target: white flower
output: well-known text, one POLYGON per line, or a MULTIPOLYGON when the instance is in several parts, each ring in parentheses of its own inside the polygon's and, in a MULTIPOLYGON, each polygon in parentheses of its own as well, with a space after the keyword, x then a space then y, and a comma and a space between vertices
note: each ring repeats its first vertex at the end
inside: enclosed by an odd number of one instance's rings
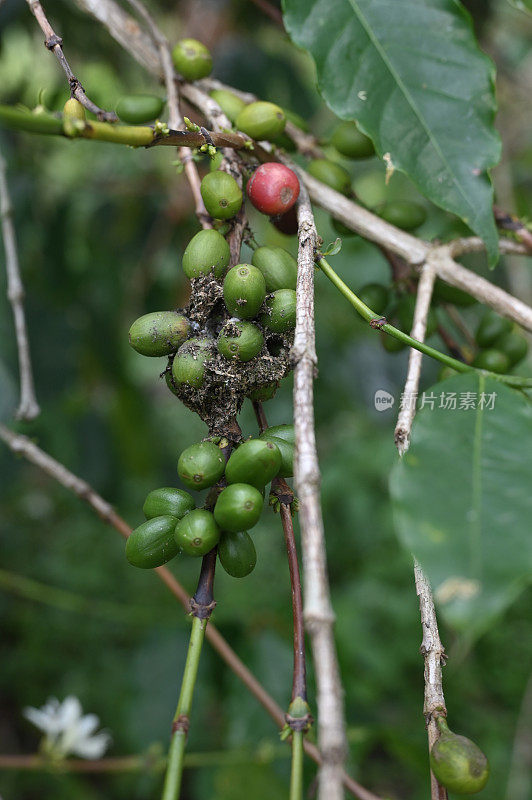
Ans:
POLYGON ((29 707, 23 710, 24 716, 45 734, 43 745, 46 752, 57 758, 63 758, 70 754, 74 754, 87 759, 97 759, 102 757, 111 741, 111 736, 107 732, 94 733, 99 724, 99 719, 94 713, 83 716, 81 705, 77 697, 69 696, 61 703, 55 698, 50 698, 46 704, 40 709, 29 707))

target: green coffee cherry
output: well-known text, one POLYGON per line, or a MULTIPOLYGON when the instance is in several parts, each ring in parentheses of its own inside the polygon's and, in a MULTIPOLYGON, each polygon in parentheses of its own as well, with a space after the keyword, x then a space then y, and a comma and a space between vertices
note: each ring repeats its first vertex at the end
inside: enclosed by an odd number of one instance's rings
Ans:
POLYGON ((203 385, 205 372, 205 365, 213 355, 214 349, 214 344, 212 339, 196 337, 190 339, 180 347, 174 359, 172 366, 172 375, 175 386, 178 387, 185 385, 198 390, 203 385))
POLYGON ((123 122, 134 125, 144 123, 158 118, 161 114, 164 107, 164 101, 160 98, 152 95, 142 94, 136 95, 129 95, 121 97, 116 106, 116 113, 123 122))
POLYGON ((262 272, 254 266, 247 264, 239 264, 229 270, 224 280, 223 289, 223 294, 226 307, 231 315, 243 319, 250 319, 256 316, 263 303, 266 293, 266 284, 262 272))
POLYGON ((381 343, 383 347, 387 352, 394 353, 398 352, 404 349, 407 345, 400 340, 382 331, 380 335, 381 339, 381 343))
POLYGON ((234 483, 225 488, 218 497, 214 510, 214 518, 222 530, 233 532, 238 532, 252 528, 259 520, 263 505, 263 497, 259 490, 246 483, 234 483))
POLYGON ((458 288, 450 285, 438 279, 435 282, 433 295, 434 299, 441 302, 453 304, 462 307, 467 307, 473 305, 478 301, 475 298, 458 288))
POLYGON ((216 546, 220 538, 220 531, 212 513, 203 509, 196 509, 188 514, 177 523, 174 534, 176 546, 186 554, 192 556, 203 556, 216 546))
POLYGON ((85 109, 81 103, 77 99, 72 97, 64 103, 63 114, 68 117, 72 119, 84 121, 86 118, 86 114, 85 109))
POLYGON ((489 764, 487 758, 474 742, 463 736, 455 734, 449 729, 444 719, 440 717, 438 723, 441 734, 432 747, 430 754, 430 765, 433 773, 438 782, 454 794, 473 794, 482 790, 488 781, 489 775, 489 764))
POLYGON ((484 314, 478 326, 475 336, 477 342, 480 347, 489 347, 500 337, 512 329, 512 325, 511 321, 498 315, 495 311, 489 309, 484 314))
POLYGON ((154 568, 160 566, 176 556, 178 551, 174 536, 176 521, 174 516, 164 515, 150 519, 135 529, 126 541, 126 557, 131 565, 142 568, 154 568))
POLYGON ((402 201, 401 200, 385 202, 377 211, 380 217, 391 224, 404 230, 411 230, 420 226, 425 222, 427 215, 425 208, 417 203, 410 201, 402 201))
POLYGON ((282 109, 273 103, 258 101, 245 106, 238 115, 235 123, 236 128, 256 140, 265 140, 280 134, 284 129, 286 122, 286 118, 282 109))
POLYGON ((239 114, 245 107, 246 103, 233 93, 229 91, 220 89, 215 89, 209 93, 212 99, 216 101, 227 118, 234 124, 239 114))
POLYGON ((509 358, 511 366, 515 365, 524 359, 528 352, 528 342, 522 335, 512 330, 498 338, 494 344, 496 348, 505 354, 509 358))
POLYGON ((224 157, 222 151, 218 150, 213 158, 209 158, 209 171, 212 172, 219 170, 224 157))
MULTIPOLYGON (((401 299, 398 306, 397 312, 401 328, 406 332, 410 332, 412 328, 416 299, 415 295, 404 295, 401 299)), ((427 338, 437 331, 438 325, 438 320, 435 311, 431 308, 428 313, 426 328, 426 336, 427 338)))
POLYGON ((168 388, 175 396, 180 396, 174 383, 172 372, 167 370, 164 375, 165 381, 168 388))
POLYGON ((339 192, 343 194, 349 194, 351 190, 351 177, 345 168, 338 164, 327 159, 314 159, 308 164, 307 171, 315 178, 339 192))
POLYGON ((330 221, 331 225, 336 232, 341 236, 346 237, 354 237, 358 235, 356 232, 349 228, 343 223, 331 216, 330 221))
POLYGON ((226 359, 232 359, 245 362, 250 360, 259 354, 262 348, 264 342, 264 338, 259 328, 250 322, 240 321, 234 322, 230 321, 221 329, 218 339, 218 350, 226 359))
POLYGON ((188 320, 181 314, 171 311, 161 311, 147 314, 137 319, 132 325, 129 331, 129 343, 137 352, 145 356, 156 357, 164 356, 176 351, 187 338, 190 328, 188 320))
POLYGON ((510 368, 511 364, 509 357, 503 352, 497 349, 489 348, 480 351, 472 362, 472 366, 482 369, 488 370, 495 373, 502 374, 507 373, 510 368))
POLYGON ((331 143, 341 155, 353 159, 362 159, 370 157, 375 153, 374 147, 371 139, 359 131, 355 123, 347 121, 343 121, 336 128, 331 138, 331 143))
POLYGON ((360 300, 364 303, 376 314, 382 314, 388 305, 389 301, 389 292, 387 288, 381 284, 375 283, 370 283, 365 285, 359 290, 357 294, 360 300))
POLYGON ((262 272, 265 280, 267 292, 273 292, 279 289, 290 289, 295 290, 297 281, 297 261, 290 253, 283 248, 279 247, 270 247, 264 246, 256 249, 253 254, 252 259, 252 264, 262 272))
POLYGON ((237 214, 241 207, 243 198, 242 192, 235 179, 227 173, 220 171, 207 173, 202 180, 200 188, 201 194, 206 208, 209 214, 216 219, 231 219, 237 214))
POLYGON ((278 382, 274 381, 269 383, 264 384, 253 390, 248 394, 250 401, 265 402, 271 399, 275 396, 278 386, 278 382))
POLYGON ((225 473, 228 484, 247 483, 258 489, 262 489, 267 484, 277 475, 281 466, 281 453, 276 444, 271 441, 252 439, 240 445, 231 455, 227 463, 225 473))
POLYGON ((289 289, 281 289, 274 292, 267 298, 266 303, 267 311, 260 318, 261 323, 270 330, 276 333, 285 333, 295 328, 296 320, 296 291, 289 289))
POLYGON ((172 516, 179 519, 191 510, 195 508, 195 503, 191 495, 184 491, 177 488, 169 487, 163 487, 163 488, 152 490, 146 498, 143 508, 143 512, 147 520, 157 517, 163 516, 172 516))
POLYGON ((260 435, 260 439, 271 442, 277 446, 281 456, 281 465, 277 474, 279 477, 283 478, 292 477, 294 473, 294 445, 289 442, 271 435, 267 431, 260 435))
POLYGON ((201 490, 214 485, 223 475, 225 467, 225 460, 219 447, 211 441, 204 441, 192 445, 184 450, 181 454, 178 461, 178 473, 180 478, 189 489, 201 490))
POLYGON ((211 55, 207 47, 197 40, 191 38, 187 38, 179 41, 174 47, 172 51, 172 57, 175 68, 182 76, 186 81, 194 81, 206 77, 211 73, 213 64, 211 55))
POLYGON ((190 279, 196 278, 203 274, 213 273, 218 280, 222 278, 229 263, 230 257, 229 245, 226 240, 218 231, 211 229, 206 229, 195 234, 188 244, 183 255, 182 266, 185 273, 190 279))
POLYGON ((243 578, 252 572, 255 567, 257 558, 256 551, 253 541, 246 531, 236 532, 223 531, 218 546, 218 556, 224 570, 233 577, 238 578, 243 578))
POLYGON ((268 427, 263 433, 260 438, 276 437, 276 439, 280 439, 292 445, 295 445, 295 428, 293 424, 281 424, 283 425, 272 426, 268 427))

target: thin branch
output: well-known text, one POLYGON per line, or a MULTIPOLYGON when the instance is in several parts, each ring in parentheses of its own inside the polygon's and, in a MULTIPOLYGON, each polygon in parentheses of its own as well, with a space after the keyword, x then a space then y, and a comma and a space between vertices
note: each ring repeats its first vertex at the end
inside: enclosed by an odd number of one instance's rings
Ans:
POLYGON ((518 239, 524 246, 527 253, 532 255, 532 231, 516 216, 503 211, 496 206, 494 206, 495 219, 498 225, 501 229, 514 232, 518 239))
POLYGON ((295 466, 295 482, 299 501, 305 593, 304 602, 304 620, 311 639, 316 678, 318 719, 318 742, 323 761, 319 774, 318 785, 318 800, 339 800, 343 797, 342 782, 342 767, 347 751, 344 716, 343 696, 333 632, 334 617, 329 590, 323 524, 320 502, 320 478, 314 428, 313 383, 317 360, 315 349, 314 308, 314 261, 318 238, 308 194, 302 184, 297 208, 299 231, 296 326, 292 356, 295 367, 294 380, 295 466))
MULTIPOLYGON (((480 237, 466 237, 453 240, 448 244, 450 252, 453 257, 468 253, 477 252, 483 252, 485 249, 485 244, 480 237)), ((530 255, 532 252, 525 244, 509 238, 499 238, 499 249, 502 254, 530 255)))
MULTIPOLYGON (((179 107, 179 96, 172 58, 168 41, 157 25, 153 17, 139 0, 128 0, 129 3, 145 21, 159 52, 160 61, 163 69, 169 115, 169 127, 176 130, 182 128, 184 124, 179 107)), ((205 208, 200 191, 200 180, 197 168, 189 150, 181 146, 178 150, 179 158, 184 167, 185 174, 189 183, 195 204, 195 213, 200 223, 204 229, 212 228, 212 221, 205 208)))
MULTIPOLYGON (((446 709, 442 681, 442 668, 445 664, 446 659, 445 650, 440 640, 433 598, 429 582, 418 562, 414 558, 414 570, 416 591, 419 598, 421 619, 423 635, 420 650, 425 662, 424 675, 424 706, 423 711, 427 727, 429 752, 439 736, 439 732, 436 722, 436 716, 446 716, 446 709)), ((447 790, 441 786, 431 771, 431 800, 447 800, 447 790)))
MULTIPOLYGON (((0 438, 15 454, 25 458, 89 505, 101 519, 115 529, 126 539, 131 533, 131 528, 114 510, 89 484, 75 475, 31 441, 28 437, 14 433, 0 423, 0 438)), ((215 626, 211 622, 206 629, 206 637, 220 656, 267 712, 280 729, 284 726, 285 718, 283 710, 263 687, 241 660, 215 626)), ((179 601, 186 612, 190 611, 190 596, 173 575, 166 567, 159 567, 154 570, 158 577, 179 601)), ((378 796, 366 789, 346 773, 342 771, 342 779, 345 786, 358 800, 382 800, 378 796)), ((306 741, 304 745, 305 751, 317 764, 321 764, 321 754, 316 746, 306 741)))
POLYGON ((100 108, 90 100, 86 94, 80 81, 75 76, 65 56, 62 48, 63 42, 62 38, 55 33, 49 22, 42 6, 39 0, 27 0, 28 5, 45 36, 45 47, 55 55, 64 71, 69 84, 71 96, 77 99, 83 106, 100 119, 111 122, 118 120, 117 115, 113 112, 108 112, 100 108))
MULTIPOLYGON (((407 376, 403 393, 403 400, 399 413, 394 436, 396 446, 401 456, 405 453, 409 446, 412 425, 416 411, 416 402, 421 372, 422 354, 419 350, 411 348, 410 352, 407 376)), ((422 269, 417 292, 411 334, 412 338, 424 343, 428 315, 430 307, 435 278, 435 272, 429 259, 422 269)))
POLYGON ((32 420, 39 415, 40 409, 36 399, 29 344, 24 307, 24 289, 21 277, 15 231, 13 221, 13 212, 6 174, 6 163, 0 152, 0 215, 5 254, 7 281, 7 296, 12 308, 18 353, 20 381, 20 400, 16 415, 17 419, 26 420, 32 420))

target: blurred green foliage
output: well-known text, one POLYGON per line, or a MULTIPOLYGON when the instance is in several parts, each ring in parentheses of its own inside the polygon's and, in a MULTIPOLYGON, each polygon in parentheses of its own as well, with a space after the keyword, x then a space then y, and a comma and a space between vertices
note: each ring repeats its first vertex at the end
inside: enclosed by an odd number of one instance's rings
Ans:
MULTIPOLYGON (((127 346, 127 329, 139 314, 185 304, 188 287, 179 262, 187 241, 197 229, 185 180, 172 165, 176 155, 169 149, 134 150, 84 141, 68 142, 0 132, 0 145, 7 160, 24 281, 31 347, 42 415, 32 423, 11 423, 18 393, 16 348, 3 275, 0 281, 0 419, 28 436, 95 487, 134 526, 140 523, 143 499, 151 488, 175 483, 178 452, 205 433, 204 425, 172 396, 158 376, 162 362, 141 358, 127 346)), ((166 746, 185 655, 189 622, 174 599, 151 573, 133 569, 125 561, 123 541, 75 498, 36 469, 0 447, 2 570, 72 593, 79 598, 14 587, 17 579, 1 580, 0 753, 35 753, 39 738, 20 715, 24 705, 40 705, 50 696, 78 695, 86 711, 95 711, 114 737, 110 756, 141 752, 157 741, 166 746)), ((389 390, 398 402, 408 354, 389 355, 323 277, 317 274, 317 345, 321 369, 316 384, 316 420, 323 479, 323 502, 339 655, 345 688, 352 774, 384 797, 426 800, 428 760, 422 713, 423 679, 418 608, 409 556, 401 550, 392 530, 387 478, 396 456, 393 444, 394 414, 374 411, 375 389, 389 390)), ((444 675, 451 728, 475 739, 491 758, 493 776, 482 797, 497 800, 505 795, 517 718, 531 667, 530 591, 478 641, 472 642, 443 627, 442 638, 451 657, 444 675)), ((208 13, 216 77, 303 113, 320 136, 330 131, 333 120, 316 93, 311 65, 251 3, 158 3, 156 10, 171 39, 182 32, 201 36, 201 15, 208 13)), ((190 753, 262 747, 262 763, 213 765, 186 771, 183 798, 259 799, 286 794, 289 760, 267 756, 278 751, 276 727, 208 645, 202 658, 189 740, 190 753)), ((288 705, 291 677, 291 617, 289 584, 279 520, 269 511, 254 531, 259 563, 252 576, 239 582, 218 571, 214 620, 245 662, 284 708, 288 705)), ((514 88, 525 82, 526 27, 518 12, 501 3, 500 16, 483 19, 483 34, 501 64, 501 124, 511 143, 500 173, 504 205, 513 192, 518 210, 524 214, 532 193, 532 150, 508 75, 514 69, 514 88)), ((22 1, 9 0, 0 6, 0 102, 36 104, 42 89, 47 106, 59 110, 67 96, 63 76, 22 1)), ((91 98, 111 109, 122 92, 155 90, 150 80, 97 24, 66 2, 52 9, 68 55, 91 98)), ((162 777, 152 773, 92 776, 1 772, 0 794, 20 800, 90 800, 104 796, 112 800, 157 797, 162 777)), ((333 265, 355 290, 368 281, 390 282, 388 265, 378 249, 355 238, 346 240, 333 265)), ((433 207, 420 235, 443 238, 461 230, 456 220, 433 207)), ((265 408, 271 425, 291 419, 291 379, 265 408)), ((253 212, 250 221, 260 243, 282 244, 295 252, 295 245, 253 212)), ((172 563, 170 568, 190 591, 194 588, 199 563, 191 559, 172 563)), ((404 178, 394 177, 386 195, 419 198, 404 178)), ((375 159, 350 168, 357 181, 384 168, 375 159)), ((318 227, 326 243, 337 238, 325 213, 317 211, 318 227)), ((497 269, 494 280, 512 286, 512 261, 497 269)), ((242 426, 247 435, 256 431, 251 409, 243 409, 242 426)), ((437 366, 425 364, 425 387, 436 380, 437 366)), ((473 326, 480 310, 465 310, 464 319, 473 326)), ((482 257, 471 257, 469 265, 485 273, 482 257)), ((365 183, 378 195, 382 178, 365 183)), ((315 766, 307 764, 308 784, 315 766)))

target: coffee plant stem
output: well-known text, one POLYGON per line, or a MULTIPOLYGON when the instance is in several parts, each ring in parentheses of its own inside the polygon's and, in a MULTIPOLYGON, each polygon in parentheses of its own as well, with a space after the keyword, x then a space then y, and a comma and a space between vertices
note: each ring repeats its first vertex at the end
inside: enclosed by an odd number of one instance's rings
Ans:
POLYGON ((482 374, 511 386, 525 388, 532 388, 532 379, 515 376, 497 374, 475 368, 449 356, 425 344, 414 339, 407 334, 391 325, 365 305, 357 296, 342 280, 323 257, 318 257, 317 263, 322 271, 351 304, 364 320, 371 322, 373 327, 388 334, 410 346, 450 367, 459 373, 472 372, 482 374))
POLYGON ((198 670, 199 662, 207 624, 207 619, 194 616, 180 694, 172 728, 173 733, 169 750, 166 775, 161 800, 179 800, 185 748, 189 724, 189 717, 198 670))
POLYGON ((46 38, 44 43, 47 48, 55 55, 64 71, 70 87, 71 97, 73 97, 92 113, 98 116, 99 119, 109 121, 116 121, 118 116, 113 112, 108 112, 100 108, 89 99, 84 90, 79 80, 75 77, 62 49, 63 42, 62 38, 55 33, 47 18, 43 8, 39 0, 27 0, 28 5, 32 13, 35 17, 46 38))
POLYGON ((291 768, 290 791, 289 800, 302 800, 303 796, 303 748, 304 734, 301 730, 292 732, 292 757, 291 768))
POLYGON ((28 420, 35 419, 41 412, 36 398, 29 343, 24 306, 24 288, 21 277, 17 244, 13 219, 13 210, 6 175, 6 164, 0 152, 0 220, 4 247, 7 278, 7 296, 12 308, 13 313, 18 355, 20 379, 20 399, 16 415, 17 419, 28 420))

